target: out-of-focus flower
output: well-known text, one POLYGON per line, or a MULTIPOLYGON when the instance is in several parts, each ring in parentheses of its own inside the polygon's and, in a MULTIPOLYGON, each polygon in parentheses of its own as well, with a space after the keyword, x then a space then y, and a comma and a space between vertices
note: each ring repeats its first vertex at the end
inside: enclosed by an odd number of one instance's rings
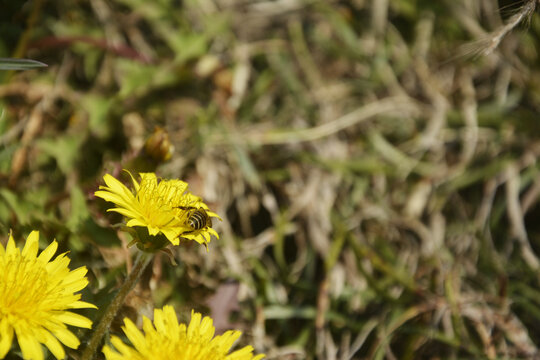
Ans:
POLYGON ((166 306, 162 309, 154 309, 154 324, 147 318, 143 317, 143 325, 144 335, 128 318, 124 319, 123 331, 133 346, 126 345, 120 338, 113 336, 110 341, 116 350, 106 345, 102 350, 107 360, 141 360, 154 359, 158 353, 159 358, 165 360, 261 360, 265 354, 253 355, 253 347, 247 346, 229 354, 230 349, 242 332, 233 330, 214 337, 215 330, 212 319, 208 317, 204 317, 199 313, 192 312, 191 320, 188 326, 184 324, 179 324, 174 309, 170 306, 166 306))
POLYGON ((88 282, 85 276, 87 272, 86 266, 71 271, 68 267, 70 260, 64 253, 51 260, 58 247, 57 242, 52 242, 38 257, 39 233, 34 230, 28 237, 22 252, 17 248, 11 234, 5 249, 0 243, 0 359, 5 357, 11 347, 14 336, 16 336, 24 359, 43 359, 44 355, 40 344, 44 344, 57 359, 64 359, 65 352, 61 343, 75 350, 81 342, 65 325, 70 325, 89 329, 92 323, 89 319, 68 310, 84 308, 97 308, 92 304, 80 301, 81 295, 75 293, 87 286, 88 282))
POLYGON ((108 210, 118 212, 127 218, 126 226, 137 229, 137 241, 142 245, 142 249, 152 251, 162 248, 165 244, 159 240, 159 236, 163 235, 174 245, 178 245, 181 238, 193 240, 206 246, 212 235, 219 239, 218 233, 212 228, 211 216, 219 218, 218 215, 210 211, 207 205, 198 197, 187 191, 188 186, 186 182, 176 179, 170 180, 158 179, 154 173, 140 173, 141 183, 137 182, 130 173, 134 191, 130 190, 119 181, 109 174, 104 175, 105 186, 100 186, 100 190, 95 192, 95 195, 115 204, 117 206, 108 210), (147 233, 155 238, 149 239, 139 232, 143 229, 147 229, 147 233))

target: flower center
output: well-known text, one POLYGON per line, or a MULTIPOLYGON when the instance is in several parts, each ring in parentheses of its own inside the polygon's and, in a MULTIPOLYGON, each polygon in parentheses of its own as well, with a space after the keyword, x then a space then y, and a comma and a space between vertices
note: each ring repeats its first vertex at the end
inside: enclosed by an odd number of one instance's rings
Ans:
POLYGON ((178 206, 185 206, 185 193, 186 187, 185 183, 175 180, 162 180, 156 183, 155 179, 143 179, 140 184, 139 190, 136 195, 137 199, 141 205, 141 209, 148 223, 154 226, 172 225, 174 223, 182 223, 180 215, 184 215, 185 210, 180 210, 178 206))
POLYGON ((51 283, 50 276, 42 264, 37 261, 30 261, 19 256, 12 256, 4 259, 5 263, 0 264, 0 299, 0 318, 7 317, 14 317, 20 320, 30 320, 43 311, 50 310, 54 308, 56 301, 56 296, 51 296, 51 290, 56 284, 51 283))

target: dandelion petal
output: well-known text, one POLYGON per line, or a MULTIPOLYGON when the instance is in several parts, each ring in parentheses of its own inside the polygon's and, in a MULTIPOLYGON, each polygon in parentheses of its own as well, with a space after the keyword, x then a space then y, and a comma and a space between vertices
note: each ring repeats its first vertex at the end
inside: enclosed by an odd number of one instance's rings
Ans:
POLYGON ((253 355, 253 347, 247 346, 229 354, 229 350, 241 334, 239 331, 228 331, 224 334, 214 337, 215 329, 213 325, 213 320, 209 317, 204 317, 199 313, 192 311, 191 321, 187 327, 183 324, 179 324, 174 309, 170 306, 166 306, 162 309, 154 309, 154 324, 147 318, 143 316, 143 326, 144 334, 136 328, 134 324, 129 319, 125 318, 124 332, 134 347, 132 347, 122 342, 120 338, 113 336, 111 340, 112 347, 107 344, 103 349, 106 360, 133 360, 153 358, 155 354, 159 354, 160 359, 198 360, 261 360, 265 354, 253 355))

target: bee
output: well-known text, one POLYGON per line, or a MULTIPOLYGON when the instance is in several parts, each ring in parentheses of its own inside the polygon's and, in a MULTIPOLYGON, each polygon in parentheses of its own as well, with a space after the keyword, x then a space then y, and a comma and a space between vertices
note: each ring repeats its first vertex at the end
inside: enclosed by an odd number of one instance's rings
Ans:
POLYGON ((189 207, 179 206, 178 208, 189 211, 186 222, 187 226, 193 230, 190 231, 197 231, 202 229, 207 226, 210 227, 212 226, 212 222, 210 217, 205 210, 206 209, 201 208, 189 207))

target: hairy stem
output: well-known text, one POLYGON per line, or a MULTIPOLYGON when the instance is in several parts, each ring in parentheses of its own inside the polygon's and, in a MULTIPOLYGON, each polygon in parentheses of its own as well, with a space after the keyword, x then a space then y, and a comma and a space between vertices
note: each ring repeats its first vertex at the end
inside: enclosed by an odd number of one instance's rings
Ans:
POLYGON ((112 321, 115 317, 118 311, 123 304, 127 295, 133 288, 151 259, 151 254, 140 252, 135 262, 133 269, 128 275, 124 283, 106 310, 99 323, 95 329, 87 346, 82 353, 81 360, 91 360, 95 357, 97 349, 105 333, 109 328, 112 321))

